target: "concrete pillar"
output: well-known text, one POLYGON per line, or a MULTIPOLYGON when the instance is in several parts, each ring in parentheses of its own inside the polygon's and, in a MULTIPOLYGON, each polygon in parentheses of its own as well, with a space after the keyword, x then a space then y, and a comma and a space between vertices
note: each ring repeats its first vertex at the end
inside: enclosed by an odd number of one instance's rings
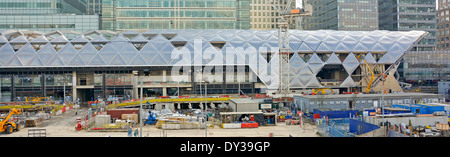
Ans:
POLYGON ((77 82, 76 71, 73 71, 72 74, 72 91, 73 101, 77 102, 76 101, 78 97, 77 96, 77 90, 76 85, 77 87, 77 82))
POLYGON ((167 71, 166 70, 162 70, 162 82, 167 82, 167 78, 166 73, 167 71))
POLYGON ((140 87, 138 76, 133 76, 133 84, 132 82, 133 86, 133 99, 138 99, 139 97, 139 90, 138 90, 140 87))
POLYGON ((167 96, 167 87, 162 87, 162 94, 163 96, 167 96))

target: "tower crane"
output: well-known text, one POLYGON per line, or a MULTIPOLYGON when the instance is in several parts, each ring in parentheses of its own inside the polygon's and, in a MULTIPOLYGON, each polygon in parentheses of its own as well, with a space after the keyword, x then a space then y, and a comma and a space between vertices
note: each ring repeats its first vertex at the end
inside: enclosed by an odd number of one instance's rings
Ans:
POLYGON ((291 9, 292 3, 293 0, 270 0, 270 3, 272 6, 278 13, 279 18, 278 23, 279 55, 279 81, 280 79, 279 85, 279 89, 278 93, 284 96, 288 96, 289 92, 289 85, 290 80, 289 76, 290 71, 289 60, 290 53, 289 52, 289 27, 292 22, 294 18, 298 17, 307 16, 312 16, 312 5, 307 4, 306 0, 302 1, 303 0, 296 0, 295 9, 291 9), (302 4, 306 4, 304 8, 302 4))

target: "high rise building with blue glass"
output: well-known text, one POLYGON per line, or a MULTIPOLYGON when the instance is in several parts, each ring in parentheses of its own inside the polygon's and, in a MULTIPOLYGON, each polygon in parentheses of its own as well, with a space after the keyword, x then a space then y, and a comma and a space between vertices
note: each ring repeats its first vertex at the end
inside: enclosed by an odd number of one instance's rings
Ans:
POLYGON ((250 29, 250 0, 167 0, 163 1, 157 0, 136 0, 132 1, 126 0, 102 0, 102 29, 115 31, 126 30, 166 29, 250 29))
MULTIPOLYGON (((57 30, 60 31, 70 31, 85 32, 91 30, 99 30, 99 15, 86 15, 87 4, 85 0, 0 0, 0 30, 4 30, 15 29, 33 31, 38 31, 46 33, 57 30)), ((70 38, 71 34, 66 36, 70 38)))

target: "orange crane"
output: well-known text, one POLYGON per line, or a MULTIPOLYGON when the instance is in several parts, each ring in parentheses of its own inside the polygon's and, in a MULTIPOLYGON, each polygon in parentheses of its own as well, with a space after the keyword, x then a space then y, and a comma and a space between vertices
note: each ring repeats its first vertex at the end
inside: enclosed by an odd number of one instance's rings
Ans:
POLYGON ((2 118, 2 121, 0 121, 0 132, 4 132, 8 134, 12 133, 14 131, 19 131, 20 129, 20 125, 10 121, 8 120, 10 119, 12 115, 17 114, 21 114, 21 110, 19 109, 14 109, 16 108, 12 109, 10 113, 9 113, 7 117, 0 117, 1 120, 2 118))

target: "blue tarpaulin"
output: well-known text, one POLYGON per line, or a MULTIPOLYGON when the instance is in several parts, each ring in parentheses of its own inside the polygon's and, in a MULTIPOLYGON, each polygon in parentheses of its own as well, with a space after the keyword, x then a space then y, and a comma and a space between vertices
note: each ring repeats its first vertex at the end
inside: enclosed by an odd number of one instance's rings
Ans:
POLYGON ((359 120, 354 119, 350 119, 349 122, 349 132, 354 133, 359 135, 362 134, 375 130, 381 127, 379 127, 379 126, 364 122, 363 122, 359 120))

